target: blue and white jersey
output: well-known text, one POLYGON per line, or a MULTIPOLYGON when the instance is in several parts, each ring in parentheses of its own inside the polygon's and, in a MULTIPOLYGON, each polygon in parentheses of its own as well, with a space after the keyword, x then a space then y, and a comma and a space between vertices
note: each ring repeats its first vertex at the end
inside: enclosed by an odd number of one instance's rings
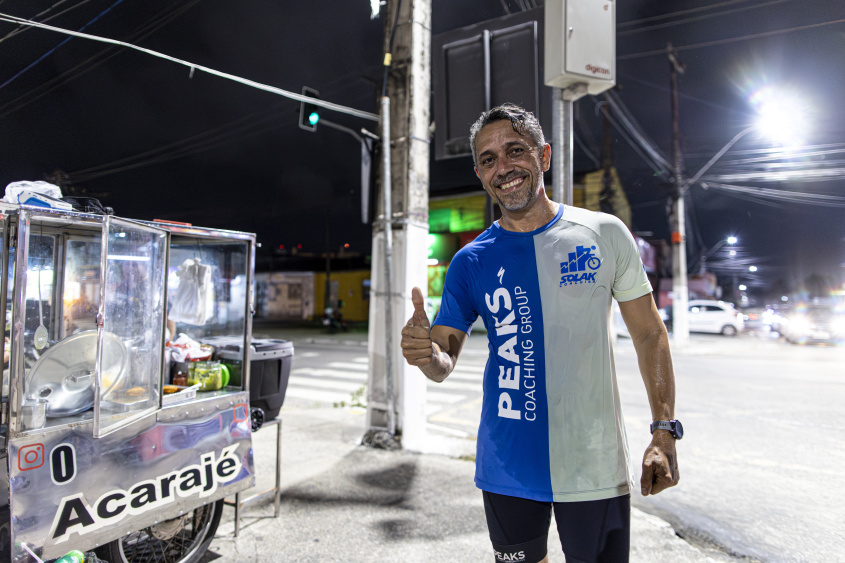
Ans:
POLYGON ((610 498, 630 493, 631 486, 626 438, 619 399, 608 324, 612 297, 624 302, 647 294, 652 290, 639 257, 636 242, 623 223, 611 215, 560 205, 554 220, 536 231, 525 233, 506 231, 495 224, 456 254, 447 273, 442 303, 435 323, 468 332, 473 322, 481 315, 488 334, 489 358, 484 372, 484 397, 477 445, 476 484, 481 490, 542 501, 583 501, 610 498))

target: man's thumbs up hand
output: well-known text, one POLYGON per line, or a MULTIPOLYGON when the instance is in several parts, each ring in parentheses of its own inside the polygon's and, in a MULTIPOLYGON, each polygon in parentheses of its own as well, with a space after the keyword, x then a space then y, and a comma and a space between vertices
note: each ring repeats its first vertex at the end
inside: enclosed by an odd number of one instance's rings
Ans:
POLYGON ((424 299, 421 290, 415 286, 412 290, 412 301, 414 308, 413 314, 401 331, 402 337, 400 344, 405 358, 410 365, 419 366, 430 365, 434 351, 430 335, 430 322, 425 312, 424 299))

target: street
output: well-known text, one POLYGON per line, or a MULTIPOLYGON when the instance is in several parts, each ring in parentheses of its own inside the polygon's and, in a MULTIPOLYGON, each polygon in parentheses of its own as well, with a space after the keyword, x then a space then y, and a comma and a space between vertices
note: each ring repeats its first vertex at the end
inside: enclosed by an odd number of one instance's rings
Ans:
MULTIPOLYGON (((688 348, 673 350, 677 382, 676 416, 684 422, 687 435, 678 447, 681 481, 678 487, 647 499, 634 492, 633 507, 668 520, 679 534, 693 544, 711 548, 718 546, 728 555, 773 562, 845 561, 845 540, 841 526, 845 519, 841 499, 845 497, 845 451, 842 447, 844 426, 837 414, 845 398, 845 348, 818 346, 795 346, 766 337, 744 334, 736 338, 695 334, 688 348)), ((297 348, 285 408, 324 407, 366 402, 367 347, 299 344, 297 348)), ((456 370, 443 384, 428 384, 429 429, 473 437, 480 412, 481 376, 486 358, 486 337, 475 333, 469 340, 456 370)), ((618 376, 635 478, 639 478, 639 462, 649 439, 650 411, 631 342, 621 337, 615 348, 618 376)))

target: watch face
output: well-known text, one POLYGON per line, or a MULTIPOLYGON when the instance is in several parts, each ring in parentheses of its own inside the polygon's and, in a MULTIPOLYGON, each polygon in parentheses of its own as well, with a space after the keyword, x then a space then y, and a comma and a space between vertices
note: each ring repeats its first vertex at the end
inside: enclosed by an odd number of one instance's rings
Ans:
POLYGON ((676 420, 674 421, 673 422, 674 430, 673 434, 675 435, 676 439, 681 439, 683 436, 684 432, 683 427, 680 421, 676 420))

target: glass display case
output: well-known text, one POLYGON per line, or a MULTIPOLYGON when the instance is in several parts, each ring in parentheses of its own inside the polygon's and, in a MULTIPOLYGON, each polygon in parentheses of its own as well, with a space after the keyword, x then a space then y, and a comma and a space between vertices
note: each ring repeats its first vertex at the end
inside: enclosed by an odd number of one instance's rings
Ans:
POLYGON ((224 497, 246 489, 254 483, 247 369, 244 378, 229 382, 210 362, 202 362, 206 379, 194 385, 173 385, 173 355, 190 345, 212 354, 205 341, 220 337, 250 342, 255 241, 254 234, 130 220, 111 216, 0 204, 0 229, 4 242, 0 263, 7 274, 0 279, 0 311, 6 324, 0 430, 0 519, 8 516, 10 543, 0 542, 0 560, 27 560, 24 543, 43 559, 63 555, 68 545, 84 550, 100 547, 121 554, 136 547, 162 554, 162 561, 180 561, 210 540, 215 531, 207 526, 196 530, 191 521, 215 521, 224 497), (159 545, 164 533, 182 538, 178 544, 159 545), (155 493, 143 494, 147 483, 155 483, 155 493), (209 380, 207 373, 219 373, 219 379, 209 380), (133 511, 121 514, 128 502, 133 511))

